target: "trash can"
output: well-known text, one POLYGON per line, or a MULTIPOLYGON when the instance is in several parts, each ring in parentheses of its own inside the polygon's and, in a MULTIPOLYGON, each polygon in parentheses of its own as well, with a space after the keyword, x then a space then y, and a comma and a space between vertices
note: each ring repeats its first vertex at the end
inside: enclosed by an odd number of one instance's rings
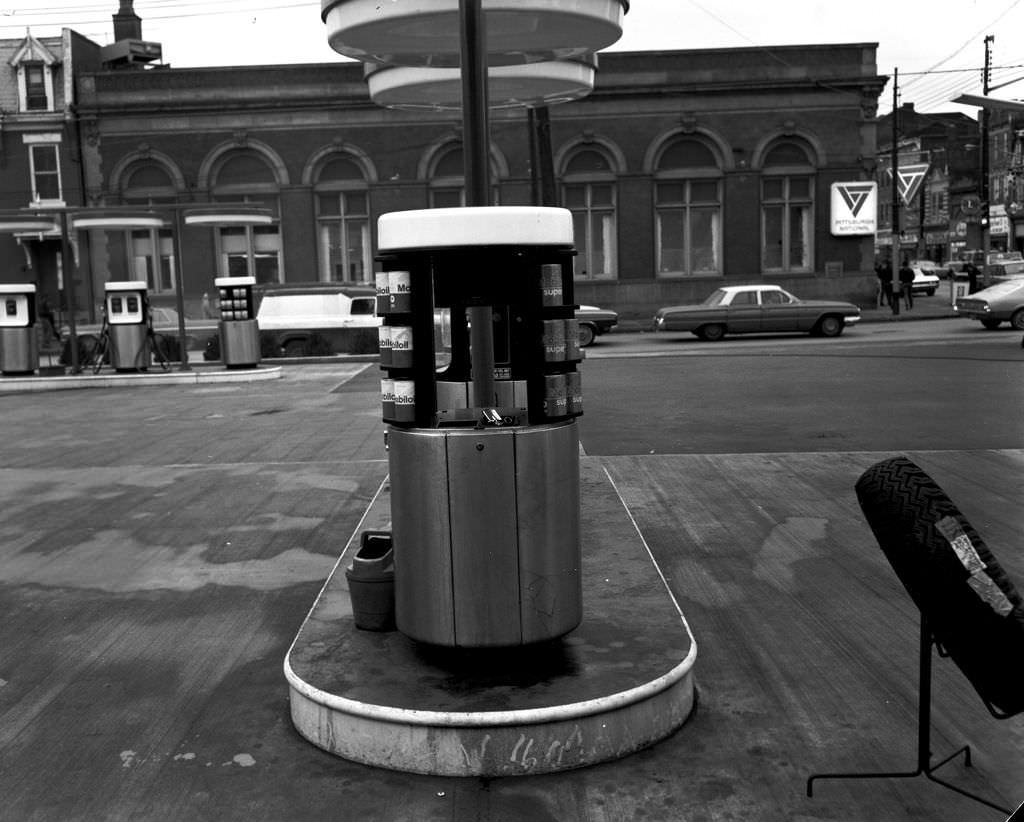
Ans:
POLYGON ((0 297, 3 309, 0 313, 0 372, 5 376, 11 376, 31 374, 38 368, 39 362, 38 344, 36 327, 36 287, 32 284, 0 284, 0 297))
POLYGON ((105 283, 105 308, 107 327, 111 345, 110 362, 115 371, 133 371, 146 370, 151 363, 151 352, 148 346, 148 335, 151 331, 146 281, 117 281, 105 283))
POLYGON ((395 628, 395 589, 392 541, 390 532, 378 531, 368 531, 361 534, 360 545, 345 573, 348 584, 354 619, 357 628, 373 631, 389 631, 395 628))
POLYGON ((214 279, 218 293, 220 316, 219 330, 221 345, 221 358, 227 368, 247 368, 256 366, 260 359, 260 344, 258 323, 255 318, 255 310, 253 288, 256 282, 255 277, 227 277, 214 279))
POLYGON ((966 298, 969 294, 969 279, 966 273, 955 272, 950 279, 951 305, 955 306, 959 298, 966 298))

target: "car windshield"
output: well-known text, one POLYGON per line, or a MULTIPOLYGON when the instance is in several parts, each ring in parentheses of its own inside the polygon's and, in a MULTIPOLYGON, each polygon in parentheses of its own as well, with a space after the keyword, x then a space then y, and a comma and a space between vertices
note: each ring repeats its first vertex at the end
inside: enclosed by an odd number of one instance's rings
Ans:
POLYGON ((727 292, 723 289, 717 289, 702 302, 702 305, 713 306, 721 304, 725 298, 727 292))

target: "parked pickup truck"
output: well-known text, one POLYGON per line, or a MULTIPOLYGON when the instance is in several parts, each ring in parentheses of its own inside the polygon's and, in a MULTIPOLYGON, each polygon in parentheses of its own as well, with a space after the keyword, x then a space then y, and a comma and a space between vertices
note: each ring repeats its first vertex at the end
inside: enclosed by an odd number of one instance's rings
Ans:
MULTIPOLYGON (((378 351, 378 328, 382 319, 375 314, 376 293, 374 288, 327 283, 294 283, 256 286, 254 294, 257 305, 256 317, 260 333, 261 358, 320 356, 335 354, 374 353, 378 351)), ((207 344, 204 360, 220 359, 219 337, 207 344)))

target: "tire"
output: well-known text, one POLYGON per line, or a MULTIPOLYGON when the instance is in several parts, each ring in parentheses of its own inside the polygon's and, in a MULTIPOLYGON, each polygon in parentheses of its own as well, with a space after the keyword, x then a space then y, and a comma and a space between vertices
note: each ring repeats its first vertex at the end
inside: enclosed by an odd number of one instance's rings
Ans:
POLYGON ((282 353, 285 358, 296 358, 306 356, 306 343, 304 340, 294 339, 286 341, 282 348, 282 353))
POLYGON ((706 325, 698 329, 697 334, 702 340, 710 342, 716 342, 721 340, 725 337, 726 330, 724 326, 720 324, 715 323, 706 325))
POLYGON ((982 319, 980 322, 985 329, 990 330, 995 330, 1001 325, 1001 321, 993 319, 982 319))
POLYGON ((1017 309, 1010 318, 1010 324, 1015 330, 1024 331, 1024 308, 1020 309, 1017 309))
POLYGON ((578 343, 581 348, 587 347, 593 343, 596 336, 596 331, 594 327, 588 324, 580 324, 578 327, 578 343))
POLYGON ((903 456, 876 463, 861 476, 855 487, 859 504, 878 542, 899 579, 928 622, 935 640, 958 666, 987 705, 1007 716, 1024 711, 1024 601, 979 535, 942 490, 921 468, 903 456))
POLYGON ((845 324, 842 318, 834 315, 826 315, 819 320, 815 327, 814 332, 824 337, 837 337, 842 333, 845 324))

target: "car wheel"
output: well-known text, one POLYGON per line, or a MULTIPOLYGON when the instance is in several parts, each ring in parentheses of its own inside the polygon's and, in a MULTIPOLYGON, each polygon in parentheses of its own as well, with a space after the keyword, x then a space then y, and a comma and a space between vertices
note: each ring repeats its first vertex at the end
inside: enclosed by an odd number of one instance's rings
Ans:
POLYGON ((586 347, 592 344, 596 336, 594 328, 592 326, 585 324, 580 324, 578 328, 578 343, 581 348, 586 347))
POLYGON ((291 358, 296 358, 306 356, 306 343, 302 340, 288 340, 284 345, 282 350, 284 357, 291 358))
POLYGON ((994 319, 982 319, 981 323, 985 329, 990 330, 994 330, 998 328, 1001 323, 1001 321, 994 319))
POLYGON ((1015 330, 1024 330, 1024 309, 1019 309, 1011 316, 1010 323, 1015 330))
POLYGON ((844 326, 844 322, 840 317, 829 315, 820 319, 817 324, 815 329, 817 334, 826 337, 834 337, 838 336, 842 333, 844 326))
POLYGON ((935 293, 935 289, 929 289, 925 292, 927 296, 933 296, 935 293))
POLYGON ((702 340, 712 342, 721 340, 725 335, 725 327, 720 324, 710 324, 701 327, 698 331, 698 335, 702 340))

